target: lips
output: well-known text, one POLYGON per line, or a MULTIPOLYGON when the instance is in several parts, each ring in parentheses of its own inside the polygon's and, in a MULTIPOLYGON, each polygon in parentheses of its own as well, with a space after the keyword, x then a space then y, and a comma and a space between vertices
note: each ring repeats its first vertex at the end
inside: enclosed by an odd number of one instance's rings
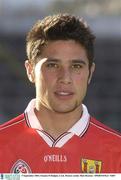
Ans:
POLYGON ((61 96, 66 96, 74 94, 71 92, 59 91, 58 91, 54 93, 61 96))
POLYGON ((75 94, 73 92, 69 91, 56 91, 55 94, 56 97, 60 99, 68 99, 73 98, 71 97, 75 94))

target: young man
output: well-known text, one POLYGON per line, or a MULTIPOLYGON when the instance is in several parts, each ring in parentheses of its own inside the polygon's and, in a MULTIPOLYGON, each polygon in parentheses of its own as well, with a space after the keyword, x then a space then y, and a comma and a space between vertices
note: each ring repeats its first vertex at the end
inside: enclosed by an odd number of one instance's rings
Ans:
POLYGON ((93 60, 94 58, 94 36, 87 25, 83 20, 67 14, 60 14, 58 15, 50 16, 36 23, 28 34, 27 39, 27 51, 28 59, 25 63, 27 74, 30 81, 35 84, 36 92, 36 99, 31 100, 24 113, 8 122, 4 124, 0 127, 0 172, 3 173, 117 173, 121 172, 121 137, 119 134, 108 128, 90 116, 86 106, 82 104, 87 90, 88 84, 90 83, 95 67, 93 60))

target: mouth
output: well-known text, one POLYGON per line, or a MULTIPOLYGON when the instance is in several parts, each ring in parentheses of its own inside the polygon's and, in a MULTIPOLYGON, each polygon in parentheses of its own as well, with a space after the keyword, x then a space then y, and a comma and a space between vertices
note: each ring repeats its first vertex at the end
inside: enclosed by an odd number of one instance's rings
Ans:
POLYGON ((71 99, 73 97, 74 93, 69 91, 57 91, 54 93, 57 98, 64 100, 71 99))

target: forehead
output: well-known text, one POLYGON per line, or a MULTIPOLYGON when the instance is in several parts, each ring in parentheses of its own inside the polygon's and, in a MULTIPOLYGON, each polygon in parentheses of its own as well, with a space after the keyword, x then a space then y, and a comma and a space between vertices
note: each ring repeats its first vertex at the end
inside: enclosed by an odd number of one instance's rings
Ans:
POLYGON ((45 58, 65 59, 79 59, 79 58, 87 60, 87 56, 85 48, 80 44, 77 42, 73 40, 57 40, 55 41, 49 41, 46 46, 44 46, 42 51, 41 53, 41 57, 43 58, 47 57, 45 58))

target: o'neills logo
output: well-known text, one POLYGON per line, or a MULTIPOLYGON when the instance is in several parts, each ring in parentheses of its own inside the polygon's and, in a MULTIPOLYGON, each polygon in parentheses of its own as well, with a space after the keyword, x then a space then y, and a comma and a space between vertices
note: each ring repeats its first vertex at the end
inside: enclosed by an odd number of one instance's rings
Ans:
POLYGON ((11 169, 10 173, 31 173, 31 169, 30 168, 26 162, 20 159, 16 161, 11 169))
POLYGON ((53 154, 49 155, 45 155, 44 158, 44 162, 67 162, 67 158, 66 155, 62 155, 53 154))

